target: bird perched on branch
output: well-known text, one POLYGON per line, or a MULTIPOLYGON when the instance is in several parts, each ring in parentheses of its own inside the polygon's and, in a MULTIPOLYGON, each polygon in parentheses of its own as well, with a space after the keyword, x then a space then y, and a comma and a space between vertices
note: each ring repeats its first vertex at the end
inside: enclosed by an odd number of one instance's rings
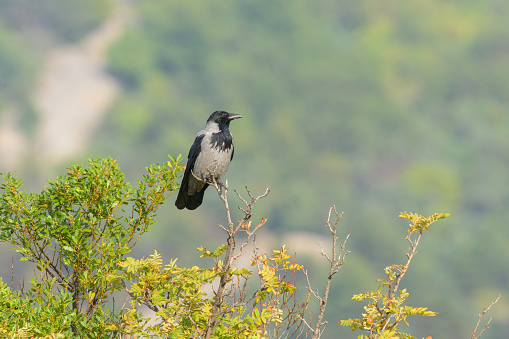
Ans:
POLYGON ((194 210, 202 204, 204 193, 210 183, 215 181, 220 184, 220 179, 224 176, 234 155, 233 137, 229 130, 229 125, 232 120, 242 118, 242 115, 229 113, 224 111, 215 111, 208 119, 204 129, 197 133, 195 140, 189 152, 187 164, 175 204, 178 209, 186 208, 190 210, 194 210))

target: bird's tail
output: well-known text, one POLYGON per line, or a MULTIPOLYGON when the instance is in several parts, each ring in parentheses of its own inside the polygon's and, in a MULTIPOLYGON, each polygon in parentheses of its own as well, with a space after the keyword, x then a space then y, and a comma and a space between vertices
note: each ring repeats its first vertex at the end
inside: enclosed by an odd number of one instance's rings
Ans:
POLYGON ((181 188, 177 197, 175 204, 178 209, 182 209, 186 208, 190 210, 194 210, 202 204, 204 193, 208 185, 205 185, 202 190, 197 193, 194 195, 188 195, 186 191, 186 189, 181 188))
POLYGON ((188 198, 189 197, 184 191, 181 186, 181 188, 179 191, 177 198, 175 202, 175 206, 179 209, 183 209, 186 207, 188 198))
POLYGON ((188 196, 188 199, 186 204, 186 208, 190 210, 194 210, 195 209, 201 205, 203 200, 205 188, 209 187, 208 186, 207 184, 201 191, 196 194, 192 196, 188 196))

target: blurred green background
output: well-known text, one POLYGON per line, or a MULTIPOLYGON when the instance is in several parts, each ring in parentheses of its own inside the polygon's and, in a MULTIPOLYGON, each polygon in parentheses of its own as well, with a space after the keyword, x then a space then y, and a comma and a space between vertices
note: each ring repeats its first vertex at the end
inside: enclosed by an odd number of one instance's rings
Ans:
MULTIPOLYGON (((363 306, 351 300, 352 295, 376 288, 375 280, 387 265, 405 262, 405 221, 396 218, 402 210, 428 215, 437 212, 451 212, 451 217, 434 225, 424 237, 418 254, 402 285, 410 291, 409 305, 425 306, 440 313, 436 318, 412 319, 410 332, 419 338, 470 338, 479 312, 501 293, 503 298, 492 310, 493 321, 483 338, 506 338, 509 331, 509 58, 508 2, 501 0, 469 1, 332 1, 212 1, 0 0, 0 158, 0 172, 16 171, 32 192, 41 189, 47 180, 64 173, 69 161, 85 162, 87 157, 110 156, 118 159, 131 182, 139 178, 148 164, 167 161, 167 155, 186 155, 195 137, 212 111, 220 109, 245 115, 231 125, 237 151, 227 176, 230 187, 242 191, 245 184, 257 195, 270 185, 272 193, 255 207, 256 218, 269 217, 257 240, 262 248, 277 248, 284 243, 305 262, 317 289, 326 278, 327 264, 318 254, 317 241, 329 241, 324 224, 330 205, 345 213, 341 223, 341 236, 351 233, 348 261, 334 280, 326 316, 329 323, 323 338, 353 338, 357 335, 338 325, 338 320, 359 316, 363 306)), ((146 256, 156 250, 169 258, 178 257, 181 265, 203 265, 195 248, 200 245, 213 248, 226 239, 216 224, 226 222, 219 200, 211 190, 197 211, 177 211, 172 196, 160 211, 158 224, 145 236, 134 256, 146 256)), ((2 246, 1 271, 5 281, 10 281, 12 253, 2 246)), ((26 266, 15 262, 15 275, 21 275, 26 266)))

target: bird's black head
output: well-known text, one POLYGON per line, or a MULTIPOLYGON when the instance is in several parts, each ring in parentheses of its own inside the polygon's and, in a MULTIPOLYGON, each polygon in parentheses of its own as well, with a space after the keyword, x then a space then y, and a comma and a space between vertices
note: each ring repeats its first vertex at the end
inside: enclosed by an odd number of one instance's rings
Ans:
POLYGON ((211 114, 207 121, 207 123, 212 122, 214 122, 221 126, 225 126, 223 125, 229 126, 230 121, 235 119, 242 118, 243 116, 239 114, 227 113, 229 112, 221 111, 215 111, 215 112, 211 114))

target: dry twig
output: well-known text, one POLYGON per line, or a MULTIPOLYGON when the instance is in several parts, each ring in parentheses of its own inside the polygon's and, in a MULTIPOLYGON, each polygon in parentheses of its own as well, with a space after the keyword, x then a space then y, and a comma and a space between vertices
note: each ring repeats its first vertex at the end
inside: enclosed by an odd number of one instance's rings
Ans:
POLYGON ((492 320, 492 316, 490 318, 480 333, 476 336, 477 331, 480 325, 481 321, 483 317, 491 308, 493 306, 498 302, 501 297, 500 293, 498 297, 494 302, 492 302, 486 309, 485 307, 481 313, 480 313, 478 317, 478 321, 474 330, 472 334, 471 339, 479 339, 484 332, 484 331, 488 329, 490 324, 492 320))
POLYGON ((351 252, 346 250, 346 242, 348 241, 350 234, 347 235, 343 243, 339 243, 339 254, 337 244, 338 239, 337 232, 337 227, 343 214, 338 213, 334 205, 330 208, 326 225, 331 233, 332 237, 332 251, 331 256, 325 253, 325 252, 319 243, 321 254, 329 261, 330 265, 329 275, 326 281, 324 294, 322 298, 316 290, 316 292, 312 290, 307 271, 304 271, 308 284, 308 290, 319 302, 320 306, 316 325, 314 329, 306 322, 302 319, 313 334, 312 338, 315 339, 319 338, 322 332, 321 327, 327 323, 323 321, 323 318, 329 294, 331 281, 334 274, 338 273, 341 267, 346 261, 346 256, 351 252), (333 211, 336 218, 333 224, 331 224, 331 217, 333 211))
POLYGON ((246 190, 250 198, 249 202, 245 199, 241 197, 239 193, 235 191, 240 200, 247 206, 244 208, 239 207, 240 210, 244 212, 244 216, 235 228, 232 220, 230 210, 227 198, 228 186, 227 180, 224 185, 219 183, 212 176, 212 180, 209 184, 215 188, 219 196, 225 207, 227 219, 227 227, 219 225, 222 229, 226 231, 228 235, 227 246, 221 269, 221 275, 218 288, 215 294, 215 299, 212 311, 206 330, 205 338, 211 338, 216 324, 217 318, 228 310, 222 310, 221 306, 226 296, 226 286, 232 276, 229 272, 234 260, 238 258, 254 233, 260 227, 265 223, 264 219, 251 231, 249 230, 250 222, 247 226, 246 224, 252 215, 252 209, 257 202, 268 195, 271 189, 268 186, 265 193, 255 198, 246 186, 246 190), (245 230, 248 236, 246 240, 240 247, 239 253, 234 256, 235 248, 235 237, 240 230, 245 230))

